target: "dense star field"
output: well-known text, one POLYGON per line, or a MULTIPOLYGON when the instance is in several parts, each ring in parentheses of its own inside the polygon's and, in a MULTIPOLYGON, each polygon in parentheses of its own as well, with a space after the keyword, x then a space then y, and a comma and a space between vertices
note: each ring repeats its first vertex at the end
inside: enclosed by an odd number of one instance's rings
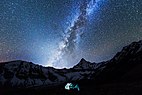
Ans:
POLYGON ((67 67, 71 67, 79 62, 81 58, 85 58, 87 60, 94 62, 99 62, 111 59, 116 53, 121 50, 123 46, 127 45, 134 41, 142 40, 142 0, 1 0, 0 3, 0 62, 15 60, 22 60, 29 61, 46 66, 51 66, 59 68, 67 67))

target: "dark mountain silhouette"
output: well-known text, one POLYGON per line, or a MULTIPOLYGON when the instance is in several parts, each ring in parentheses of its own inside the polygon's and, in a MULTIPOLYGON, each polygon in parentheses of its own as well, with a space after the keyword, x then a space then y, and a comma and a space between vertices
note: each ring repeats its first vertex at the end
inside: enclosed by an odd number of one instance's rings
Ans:
POLYGON ((109 61, 108 61, 103 70, 104 71, 99 72, 99 73, 98 77, 96 74, 97 79, 95 79, 102 83, 105 82, 114 82, 119 81, 123 82, 134 81, 142 80, 142 75, 141 77, 142 69, 141 71, 142 65, 142 41, 138 41, 140 42, 134 42, 131 44, 123 48, 121 52, 119 52, 109 61))
POLYGON ((3 95, 26 95, 24 94, 31 95, 84 95, 141 95, 142 93, 141 88, 142 90, 142 41, 138 41, 140 42, 134 42, 127 46, 122 49, 122 51, 118 52, 112 59, 105 62, 97 63, 91 63, 83 59, 76 65, 72 68, 68 69, 56 69, 52 67, 45 67, 38 65, 36 65, 30 62, 20 61, 20 60, 2 63, 0 63, 0 93, 3 95), (73 82, 71 83, 79 84, 80 90, 81 91, 68 91, 64 89, 65 84, 69 82, 73 82))

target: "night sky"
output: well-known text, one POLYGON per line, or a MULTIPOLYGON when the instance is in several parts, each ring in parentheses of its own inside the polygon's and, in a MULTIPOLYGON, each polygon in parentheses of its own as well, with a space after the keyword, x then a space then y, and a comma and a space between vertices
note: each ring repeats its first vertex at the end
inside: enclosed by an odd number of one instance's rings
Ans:
POLYGON ((99 62, 108 60, 112 58, 117 52, 121 50, 123 46, 127 45, 134 41, 142 40, 142 0, 1 0, 0 3, 0 62, 15 60, 21 60, 28 61, 46 66, 53 66, 57 68, 71 67, 79 62, 82 57, 89 61, 94 62, 99 62))

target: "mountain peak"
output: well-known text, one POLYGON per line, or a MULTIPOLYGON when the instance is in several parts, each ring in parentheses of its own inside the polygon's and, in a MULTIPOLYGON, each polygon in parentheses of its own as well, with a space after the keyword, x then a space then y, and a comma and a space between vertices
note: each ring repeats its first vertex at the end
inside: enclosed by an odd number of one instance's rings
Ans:
POLYGON ((81 64, 86 63, 84 64, 88 63, 84 58, 82 58, 79 63, 81 64))
POLYGON ((83 57, 78 64, 73 67, 73 69, 94 69, 96 67, 96 63, 92 63, 88 61, 86 61, 83 57))

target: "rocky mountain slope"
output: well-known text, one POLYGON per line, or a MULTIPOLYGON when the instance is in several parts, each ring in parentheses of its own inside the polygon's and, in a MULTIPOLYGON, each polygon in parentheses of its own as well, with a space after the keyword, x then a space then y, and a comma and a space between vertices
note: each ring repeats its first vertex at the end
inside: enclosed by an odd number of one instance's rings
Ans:
POLYGON ((89 63, 83 59, 82 59, 79 64, 70 69, 57 69, 50 67, 45 67, 38 65, 36 65, 30 62, 20 61, 21 60, 15 61, 14 61, 3 63, 0 64, 0 84, 1 86, 12 87, 28 87, 39 86, 56 85, 64 82, 71 81, 79 80, 84 79, 88 79, 90 78, 93 73, 94 75, 94 70, 97 66, 97 64, 93 64, 89 63), (83 68, 80 68, 81 67, 83 68))

